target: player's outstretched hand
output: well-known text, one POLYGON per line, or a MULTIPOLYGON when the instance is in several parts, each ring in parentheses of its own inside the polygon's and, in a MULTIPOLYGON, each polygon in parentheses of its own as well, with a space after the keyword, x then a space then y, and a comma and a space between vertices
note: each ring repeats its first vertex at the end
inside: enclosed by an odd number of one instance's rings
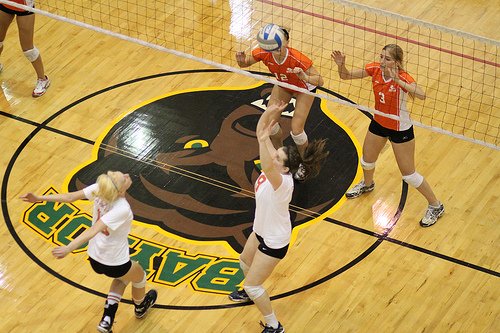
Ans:
POLYGON ((238 51, 240 52, 236 52, 236 60, 239 66, 245 65, 246 60, 246 56, 245 51, 238 51))
POLYGON ((331 57, 338 66, 341 66, 345 64, 345 58, 346 58, 344 54, 341 51, 335 50, 331 53, 331 57))
POLYGON ((30 202, 32 203, 40 201, 38 197, 34 194, 30 192, 18 197, 21 199, 26 202, 30 202))
POLYGON ((61 259, 65 257, 69 252, 68 248, 65 246, 61 246, 54 248, 52 251, 53 256, 58 259, 61 259))

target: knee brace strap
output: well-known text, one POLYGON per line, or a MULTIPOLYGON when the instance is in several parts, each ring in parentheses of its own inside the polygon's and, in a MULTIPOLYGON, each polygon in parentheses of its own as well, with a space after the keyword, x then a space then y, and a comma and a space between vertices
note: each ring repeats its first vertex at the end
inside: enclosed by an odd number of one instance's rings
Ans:
POLYGON ((144 271, 144 274, 143 279, 139 282, 135 283, 134 281, 132 284, 132 286, 135 288, 144 288, 146 284, 146 274, 144 271))
POLYGON ((31 49, 23 52, 26 57, 30 62, 34 62, 39 56, 40 55, 39 50, 35 47, 34 47, 31 49))
POLYGON ((296 135, 294 135, 291 131, 290 133, 293 140, 297 145, 303 145, 308 142, 308 138, 306 133, 304 131, 296 135))
POLYGON ((278 134, 279 130, 280 130, 280 126, 279 123, 276 123, 272 126, 270 135, 273 136, 277 134, 278 134))
POLYGON ((421 185, 424 179, 424 177, 417 172, 412 173, 414 174, 404 176, 402 177, 405 182, 414 187, 417 188, 421 185))
POLYGON ((364 160, 363 155, 361 158, 360 164, 361 162, 362 169, 367 170, 371 170, 375 168, 376 162, 369 163, 364 160))
POLYGON ((250 297, 250 299, 254 300, 256 299, 265 293, 265 290, 261 285, 257 286, 246 286, 245 284, 244 289, 249 297, 250 297))

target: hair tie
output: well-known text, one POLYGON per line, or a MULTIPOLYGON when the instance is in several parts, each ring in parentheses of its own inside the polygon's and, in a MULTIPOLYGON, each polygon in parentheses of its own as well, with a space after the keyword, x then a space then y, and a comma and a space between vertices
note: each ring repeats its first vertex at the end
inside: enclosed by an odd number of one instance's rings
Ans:
POLYGON ((107 174, 106 174, 107 176, 110 180, 117 191, 119 192, 118 188, 114 181, 113 181, 112 177, 107 174))

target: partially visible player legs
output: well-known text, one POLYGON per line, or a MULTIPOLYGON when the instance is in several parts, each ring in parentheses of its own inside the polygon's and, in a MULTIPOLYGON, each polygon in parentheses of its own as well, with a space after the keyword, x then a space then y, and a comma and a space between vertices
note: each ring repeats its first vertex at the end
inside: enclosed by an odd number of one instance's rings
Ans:
POLYGON ((361 166, 363 170, 363 180, 346 192, 346 197, 350 199, 356 198, 364 193, 372 191, 375 185, 374 180, 375 165, 381 151, 387 142, 387 138, 376 135, 372 133, 368 129, 363 145, 363 154, 361 158, 361 166))
MULTIPOLYGON (((2 11, 0 11, 0 56, 3 51, 3 43, 4 41, 9 27, 14 18, 14 15, 6 13, 2 11)), ((3 66, 4 65, 0 64, 0 73, 3 69, 3 66)))
POLYGON ((417 189, 428 201, 428 207, 420 223, 421 226, 426 227, 430 226, 436 223, 439 217, 441 217, 444 213, 444 205, 438 200, 430 186, 423 176, 416 172, 415 167, 415 161, 414 157, 415 153, 415 141, 414 139, 410 141, 402 143, 392 143, 392 147, 400 170, 402 175, 403 180, 411 186, 417 189))
MULTIPOLYGON (((311 107, 314 101, 314 96, 309 95, 300 93, 295 95, 296 103, 294 113, 291 123, 291 136, 297 147, 297 149, 301 157, 304 158, 304 155, 309 142, 308 137, 305 131, 305 124, 307 120, 311 107)), ((294 175, 294 178, 297 180, 303 181, 308 177, 307 172, 304 166, 302 164, 294 175)))
MULTIPOLYGON (((292 94, 288 92, 279 86, 275 85, 272 90, 270 98, 268 104, 269 105, 283 101, 288 103, 292 99, 292 94)), ((277 132, 276 130, 270 137, 274 147, 277 149, 283 146, 283 133, 280 127, 277 132)), ((279 123, 279 119, 280 115, 278 115, 275 121, 279 123)))
POLYGON ((16 20, 18 26, 20 43, 24 54, 31 63, 37 74, 37 81, 32 94, 33 97, 39 97, 44 94, 50 85, 50 79, 45 75, 43 63, 39 50, 33 44, 34 33, 35 15, 16 16, 16 20))
MULTIPOLYGON (((311 107, 314 101, 314 96, 309 95, 305 94, 296 94, 295 99, 295 110, 293 111, 292 126, 292 134, 296 136, 304 132, 304 128, 306 124, 307 118, 311 109, 311 107)), ((304 153, 306 149, 309 142, 306 137, 305 142, 304 140, 300 140, 298 144, 296 141, 297 149, 299 152, 300 156, 304 157, 304 153)))
MULTIPOLYGON (((308 144, 308 139, 307 135, 304 130, 300 133, 295 135, 292 131, 290 134, 297 147, 298 150, 301 149, 305 150, 308 144)), ((302 163, 300 163, 299 167, 292 177, 297 180, 302 181, 306 180, 306 179, 308 175, 305 165, 302 163)))
POLYGON ((100 322, 97 327, 98 332, 107 333, 111 332, 117 310, 123 294, 127 284, 119 279, 115 278, 112 282, 110 288, 105 304, 104 308, 103 315, 100 322))
MULTIPOLYGON (((3 49, 3 42, 0 42, 0 55, 3 49)), ((4 64, 0 63, 0 74, 3 70, 3 65, 4 64)))
MULTIPOLYGON (((243 250, 241 254, 239 260, 241 268, 245 277, 247 276, 249 269, 251 265, 259 244, 254 232, 252 232, 248 238, 243 250)), ((246 302, 250 301, 250 297, 249 297, 244 289, 234 291, 228 296, 231 301, 238 302, 246 302)))
MULTIPOLYGON (((297 136, 304 132, 305 124, 307 120, 312 105, 314 101, 314 96, 309 95, 300 93, 301 94, 296 94, 296 101, 294 113, 291 124, 291 130, 293 135, 297 136)), ((302 157, 304 156, 304 152, 308 145, 307 136, 305 140, 301 140, 298 144, 296 141, 297 148, 299 152, 302 157)))
POLYGON ((272 307, 270 298, 266 290, 262 287, 262 283, 266 280, 280 261, 280 259, 269 256, 260 251, 256 251, 251 265, 245 280, 244 287, 245 290, 248 295, 253 301, 265 319, 265 324, 260 323, 264 328, 263 333, 280 333, 284 332, 284 328, 277 319, 272 307))
POLYGON ((132 261, 132 266, 129 272, 130 274, 129 278, 132 283, 132 297, 134 304, 134 311, 136 318, 143 318, 151 307, 155 304, 157 297, 157 292, 154 288, 145 293, 146 277, 146 272, 142 268, 138 262, 132 261))
POLYGON ((136 318, 143 318, 149 309, 155 304, 157 297, 157 292, 153 288, 145 294, 146 274, 138 262, 132 261, 132 265, 126 274, 119 278, 116 278, 112 281, 101 321, 97 327, 98 331, 104 333, 111 332, 118 305, 125 290, 127 285, 132 281, 132 298, 134 302, 134 310, 136 318))
MULTIPOLYGON (((231 301, 236 302, 246 302, 250 301, 250 298, 244 289, 239 289, 241 290, 236 290, 230 293, 230 295, 228 296, 231 301)), ((242 270, 245 276, 247 275, 249 268, 249 267, 240 257, 240 267, 242 270)))

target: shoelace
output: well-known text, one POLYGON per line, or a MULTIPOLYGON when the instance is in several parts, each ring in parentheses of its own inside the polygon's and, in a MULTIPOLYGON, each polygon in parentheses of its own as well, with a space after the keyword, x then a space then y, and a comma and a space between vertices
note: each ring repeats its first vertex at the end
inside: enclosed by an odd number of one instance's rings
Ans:
POLYGON ((354 186, 353 190, 357 190, 355 191, 362 190, 366 185, 364 183, 358 183, 358 184, 354 186))
POLYGON ((39 89, 41 89, 39 90, 43 89, 47 81, 48 80, 38 79, 37 82, 36 89, 34 90, 39 89))

